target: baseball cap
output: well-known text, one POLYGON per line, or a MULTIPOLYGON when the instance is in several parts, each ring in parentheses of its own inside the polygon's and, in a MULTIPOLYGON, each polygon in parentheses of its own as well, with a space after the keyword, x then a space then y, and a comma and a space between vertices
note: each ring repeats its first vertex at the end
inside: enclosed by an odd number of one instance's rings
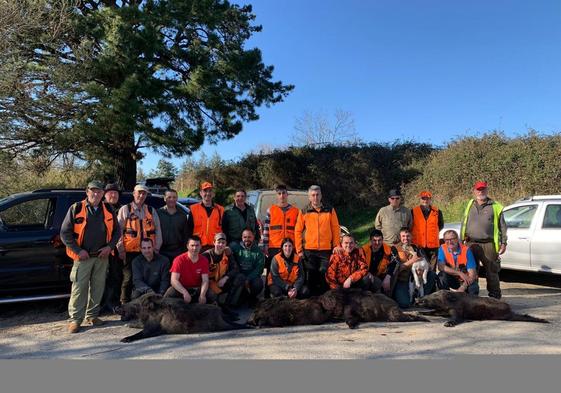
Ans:
POLYGON ((208 182, 204 182, 202 183, 201 184, 200 189, 203 190, 210 188, 214 188, 213 187, 212 183, 208 182))
POLYGON ((121 191, 118 184, 116 183, 108 183, 105 187, 105 191, 116 191, 120 193, 121 191))
POLYGON ((214 239, 215 241, 220 240, 227 240, 226 235, 223 233, 220 232, 215 234, 214 239))
POLYGON ((401 192, 397 189, 391 189, 388 194, 389 197, 401 196, 401 192))
POLYGON ((101 181, 95 180, 93 180, 89 182, 87 186, 88 189, 97 189, 104 190, 104 185, 101 181))
POLYGON ((148 193, 149 191, 149 190, 146 186, 141 184, 136 184, 133 190, 134 191, 144 191, 148 193))
POLYGON ((487 182, 483 181, 478 181, 474 184, 473 188, 477 190, 479 190, 487 188, 488 186, 487 182))
POLYGON ((423 191, 419 193, 419 197, 422 198, 432 198, 432 193, 429 191, 423 191))

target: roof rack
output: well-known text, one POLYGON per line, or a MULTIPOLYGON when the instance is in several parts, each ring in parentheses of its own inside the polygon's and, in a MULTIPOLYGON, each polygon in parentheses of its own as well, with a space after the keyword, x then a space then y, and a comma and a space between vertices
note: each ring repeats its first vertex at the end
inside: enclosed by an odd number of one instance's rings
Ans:
POLYGON ((33 193, 45 192, 62 191, 81 191, 85 192, 85 189, 83 188, 47 188, 43 189, 39 189, 31 191, 33 193))

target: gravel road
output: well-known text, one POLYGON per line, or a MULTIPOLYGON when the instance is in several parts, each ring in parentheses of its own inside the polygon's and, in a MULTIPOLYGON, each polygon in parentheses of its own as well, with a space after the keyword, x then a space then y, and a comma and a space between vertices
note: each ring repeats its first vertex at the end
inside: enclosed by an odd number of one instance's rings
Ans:
MULTIPOLYGON (((510 303, 515 311, 548 319, 551 324, 497 321, 474 321, 452 328, 443 327, 444 318, 430 317, 431 323, 366 323, 352 331, 343 323, 287 328, 257 329, 206 334, 160 336, 128 344, 120 343, 120 339, 139 330, 127 328, 116 316, 106 316, 107 325, 95 328, 84 327, 81 333, 71 335, 66 333, 66 301, 40 302, 0 307, 0 359, 66 358, 143 359, 236 359, 338 359, 448 358, 467 354, 486 355, 561 354, 561 277, 524 273, 502 272, 501 276, 504 300, 510 303)), ((485 289, 485 281, 481 278, 480 285, 485 289)), ((481 296, 486 296, 486 291, 482 290, 481 296)), ((247 317, 247 311, 241 315, 247 317)))

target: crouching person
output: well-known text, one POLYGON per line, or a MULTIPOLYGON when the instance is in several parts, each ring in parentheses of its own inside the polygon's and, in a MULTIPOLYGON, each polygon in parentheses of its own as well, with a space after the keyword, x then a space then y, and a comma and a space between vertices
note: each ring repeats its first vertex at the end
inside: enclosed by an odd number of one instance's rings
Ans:
POLYGON ((181 254, 174 259, 171 269, 171 286, 164 295, 164 297, 176 297, 183 298, 186 303, 197 302, 201 304, 210 303, 215 303, 216 299, 216 295, 209 288, 209 264, 208 259, 204 256, 199 254, 201 249, 201 239, 197 236, 193 235, 189 237, 187 244, 187 252, 181 254))
POLYGON ((305 298, 309 296, 309 289, 304 284, 305 278, 299 258, 295 253, 294 242, 289 238, 284 238, 281 244, 281 251, 274 256, 271 262, 271 273, 268 278, 268 284, 272 297, 288 296, 290 298, 305 298))
POLYGON ((261 276, 263 272, 264 268, 265 257, 254 240, 254 235, 251 229, 247 229, 242 232, 242 241, 238 243, 232 243, 232 251, 234 258, 239 270, 240 275, 243 280, 244 286, 248 292, 248 304, 251 308, 256 305, 258 296, 262 291, 264 286, 261 276))
POLYGON ((445 242, 440 248, 438 254, 438 260, 439 278, 442 289, 450 289, 469 293, 467 294, 478 295, 479 291, 477 272, 477 265, 473 254, 470 248, 460 243, 458 235, 455 230, 449 230, 444 233, 443 237, 445 242))
POLYGON ((237 304, 244 284, 244 277, 239 274, 238 267, 234 260, 230 249, 227 249, 227 239, 224 233, 220 232, 214 235, 214 247, 206 251, 202 254, 209 260, 209 289, 217 295, 217 301, 220 306, 227 307, 232 307, 237 304))
POLYGON ((141 255, 137 256, 132 262, 133 289, 131 299, 134 299, 146 293, 152 292, 163 295, 170 286, 170 262, 167 257, 160 254, 155 253, 152 240, 151 238, 145 238, 141 240, 141 255))
MULTIPOLYGON (((391 287, 390 292, 393 298, 398 304, 400 308, 407 308, 411 306, 412 302, 412 297, 410 291, 410 280, 412 280, 412 268, 414 263, 424 258, 424 255, 419 247, 411 243, 412 236, 410 231, 406 226, 400 229, 400 243, 391 247, 392 253, 391 261, 388 267, 388 272, 391 276, 391 287)), ((435 291, 436 285, 436 273, 429 269, 427 276, 427 283, 423 285, 424 294, 425 296, 435 291)))
POLYGON ((337 252, 331 255, 328 268, 325 277, 330 289, 356 287, 371 290, 371 282, 368 277, 368 266, 365 260, 364 254, 361 248, 357 248, 354 238, 350 235, 343 235, 341 242, 342 252, 337 252))

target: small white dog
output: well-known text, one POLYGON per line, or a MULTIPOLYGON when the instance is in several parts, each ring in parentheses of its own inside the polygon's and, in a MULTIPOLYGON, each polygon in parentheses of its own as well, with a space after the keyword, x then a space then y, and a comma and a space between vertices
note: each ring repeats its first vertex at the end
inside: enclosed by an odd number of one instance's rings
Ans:
POLYGON ((409 284, 409 291, 411 303, 414 299, 415 291, 416 289, 419 298, 424 296, 424 286, 427 282, 427 278, 430 265, 427 260, 423 258, 424 259, 419 260, 412 265, 412 277, 409 284))

